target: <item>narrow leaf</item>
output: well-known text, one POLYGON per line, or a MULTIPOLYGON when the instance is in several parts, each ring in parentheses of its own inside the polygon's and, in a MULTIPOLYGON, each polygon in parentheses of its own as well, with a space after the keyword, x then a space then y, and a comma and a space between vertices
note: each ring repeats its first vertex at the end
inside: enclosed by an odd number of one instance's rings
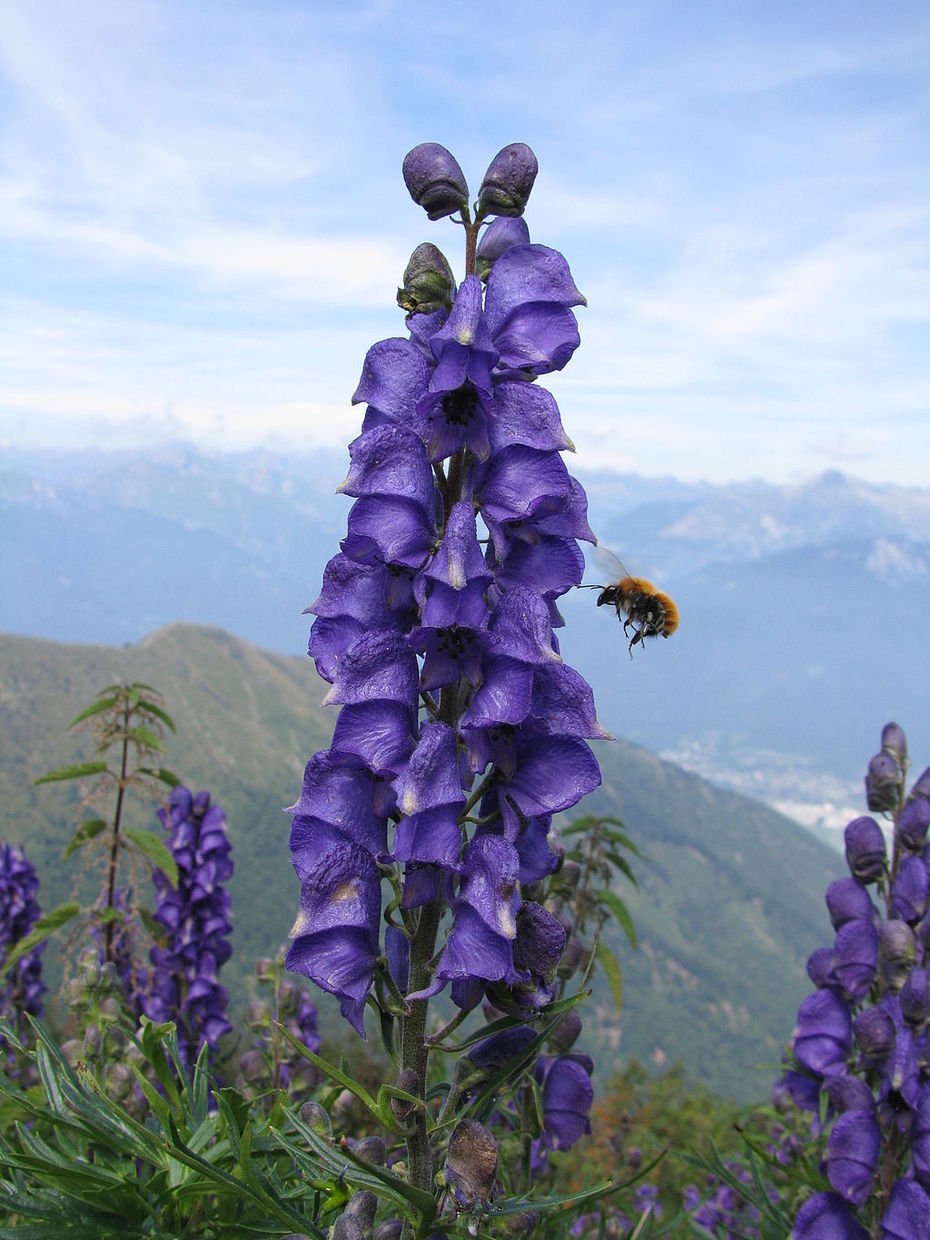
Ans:
POLYGON ((13 947, 0 967, 4 973, 8 972, 24 957, 56 930, 74 918, 80 910, 80 905, 76 902, 68 902, 62 904, 38 920, 31 931, 13 947))
POLYGON ((77 779, 105 772, 108 768, 106 762, 97 760, 58 768, 40 777, 34 781, 34 786, 50 782, 77 779))
POLYGON ((114 696, 105 698, 84 709, 75 716, 67 726, 71 728, 86 719, 92 717, 116 706, 118 702, 118 698, 114 696))
POLYGON ((619 964, 613 953, 599 941, 596 946, 596 954, 609 983, 614 999, 616 1009, 619 1013, 622 1008, 622 977, 619 964))
POLYGON ((144 725, 140 724, 130 729, 128 733, 130 739, 147 748, 164 751, 164 746, 157 735, 144 725))
POLYGON ((159 706, 148 700, 141 702, 141 709, 153 715, 163 722, 165 726, 169 728, 171 732, 175 732, 175 725, 171 716, 159 706))
POLYGON ((160 869, 166 876, 172 887, 176 888, 179 880, 177 865, 169 850, 163 841, 153 833, 145 830, 133 829, 126 829, 124 833, 126 838, 132 842, 147 858, 155 868, 160 869))
POLYGON ((638 940, 632 917, 623 901, 612 890, 604 888, 598 891, 596 896, 610 911, 623 930, 634 949, 638 948, 638 940))

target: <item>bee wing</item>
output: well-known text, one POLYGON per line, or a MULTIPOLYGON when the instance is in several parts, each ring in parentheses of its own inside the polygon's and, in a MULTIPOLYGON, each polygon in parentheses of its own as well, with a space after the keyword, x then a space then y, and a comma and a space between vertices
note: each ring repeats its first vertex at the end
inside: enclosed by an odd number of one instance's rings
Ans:
POLYGON ((588 571, 597 570, 603 577, 606 582, 616 582, 630 575, 624 565, 616 555, 606 547, 600 545, 596 547, 586 549, 586 560, 588 571))

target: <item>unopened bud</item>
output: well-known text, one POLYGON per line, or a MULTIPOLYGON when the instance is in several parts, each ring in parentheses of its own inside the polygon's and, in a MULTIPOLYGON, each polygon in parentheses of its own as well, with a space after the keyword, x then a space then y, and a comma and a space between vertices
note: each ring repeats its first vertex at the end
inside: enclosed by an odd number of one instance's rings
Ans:
POLYGON ((391 1218, 382 1222, 374 1232, 373 1240, 399 1240, 404 1226, 402 1218, 391 1218))
POLYGON ((100 989, 106 992, 119 991, 121 987, 119 976, 115 965, 113 961, 106 961, 100 968, 100 989))
POLYGON ((563 1054, 570 1050, 580 1034, 582 1027, 582 1020, 576 1009, 572 1008, 566 1012, 547 1040, 547 1046, 554 1054, 563 1054))
POLYGON ((548 983, 552 980, 566 944, 565 930, 556 916, 538 904, 527 902, 521 908, 516 919, 517 934, 513 946, 513 962, 516 970, 526 970, 548 983))
POLYGON ((485 282, 495 262, 503 253, 517 245, 530 244, 530 235, 525 220, 521 218, 500 216, 494 220, 485 231, 478 245, 476 253, 476 274, 485 282))
POLYGON ((925 970, 916 968, 911 971, 900 992, 901 1011, 906 1022, 916 1029, 921 1028, 930 1018, 930 988, 925 970))
MULTIPOLYGON (((419 1076, 414 1068, 404 1068, 398 1076, 397 1087, 407 1093, 418 1096, 419 1084, 419 1076)), ((401 1098, 391 1097, 390 1106, 392 1113, 399 1123, 404 1124, 409 1120, 415 1109, 414 1103, 401 1098)))
POLYGON ((341 1122, 348 1118, 354 1103, 354 1095, 350 1090, 344 1089, 337 1096, 332 1106, 332 1118, 341 1122))
POLYGON ((249 1002, 245 1015, 245 1024, 250 1030, 257 1031, 269 1025, 271 1015, 269 1005, 262 1000, 256 999, 249 1002))
POLYGON ((83 1053, 81 1041, 73 1038, 64 1042, 61 1046, 62 1053, 70 1064, 74 1066, 80 1059, 83 1053))
MULTIPOLYGON (((343 1217, 348 1216, 355 1218, 358 1222, 365 1240, 372 1240, 372 1233, 378 1202, 376 1194, 369 1191, 356 1191, 350 1199, 344 1211, 343 1217)), ((354 1152, 360 1157, 358 1145, 354 1152)), ((382 1140, 379 1138, 368 1138, 368 1140, 382 1140)), ((365 1161, 375 1161, 369 1158, 365 1161)))
POLYGON ((261 1079, 267 1070, 267 1061, 263 1052, 257 1049, 252 1049, 243 1053, 240 1059, 239 1070, 244 1080, 249 1083, 253 1083, 261 1079))
POLYGON ((71 978, 68 982, 65 988, 65 999, 68 1007, 73 1009, 83 1006, 87 999, 87 992, 84 982, 78 978, 71 978))
POLYGON ((380 1136, 368 1136, 357 1141, 353 1150, 356 1156, 366 1162, 379 1166, 383 1166, 387 1158, 387 1151, 385 1141, 380 1136))
POLYGON ((879 924, 878 929, 880 969, 888 989, 894 994, 901 990, 916 959, 916 941, 913 931, 904 921, 893 919, 879 924))
POLYGON ((468 198, 468 188, 459 164, 448 150, 438 143, 423 143, 412 149, 406 156, 403 163, 403 177, 409 192, 414 201, 424 209, 431 220, 451 215, 467 206, 468 198))
POLYGON ((329 1116, 323 1107, 314 1100, 303 1103, 300 1109, 301 1120, 316 1134, 328 1140, 332 1140, 332 1124, 329 1116))
POLYGON ((565 860, 559 870, 556 879, 556 884, 560 892, 569 895, 573 894, 577 888, 581 877, 582 869, 578 862, 571 860, 565 860))
POLYGON ((480 215, 491 215, 517 217, 522 215, 531 192, 538 170, 537 160, 531 148, 523 143, 514 143, 505 147, 494 157, 485 174, 478 194, 478 210, 480 215))
POLYGON ((94 1058, 98 1056, 102 1049, 103 1041, 101 1031, 98 1025, 92 1023, 85 1030, 82 1042, 82 1047, 84 1055, 89 1058, 94 1058))
POLYGON ((880 827, 872 818, 864 816, 855 819, 846 826, 844 835, 846 860, 854 877, 865 883, 870 883, 878 879, 883 873, 886 859, 886 851, 884 837, 880 827))
POLYGON ((107 1022, 114 1022, 118 1020, 120 1015, 121 1009, 118 999, 113 996, 108 996, 100 1002, 98 1010, 101 1016, 105 1018, 107 1022))
POLYGON ((331 1240, 365 1240, 361 1224, 357 1218, 345 1211, 334 1223, 330 1233, 331 1240))
POLYGON ((397 290, 397 303, 406 313, 408 318, 419 313, 429 314, 441 309, 451 310, 455 291, 455 281, 451 267, 442 252, 433 243, 422 243, 413 251, 404 273, 402 287, 397 290))
POLYGON ((902 772, 894 758, 889 753, 881 752, 873 757, 870 761, 865 781, 866 797, 868 808, 874 812, 890 812, 896 809, 899 803, 902 772))
POLYGON ((460 1205, 468 1206, 487 1201, 494 1186, 498 1163, 498 1149, 496 1141, 490 1131, 476 1120, 464 1119, 457 1124, 451 1135, 443 1172, 445 1184, 454 1200, 460 1205))
POLYGON ((106 1083, 106 1092, 111 1099, 118 1102, 126 1098, 130 1091, 134 1079, 131 1071, 125 1064, 117 1063, 110 1066, 107 1072, 106 1083))
POLYGON ((100 978, 100 964, 96 949, 90 948, 81 953, 78 963, 78 967, 81 978, 87 990, 93 990, 97 988, 100 978))
POLYGON ((296 1012, 299 1002, 299 991, 297 986, 289 981, 284 981, 279 988, 278 997, 278 1013, 279 1019, 292 1015, 296 1012))
POLYGON ((902 728, 895 722, 890 722, 884 726, 881 735, 881 749, 892 756, 900 768, 904 768, 907 762, 907 743, 905 734, 902 728))
POLYGON ((557 975, 563 979, 571 978, 577 970, 584 957, 585 949, 583 942, 576 937, 571 937, 567 943, 558 966, 557 975))
POLYGON ((256 960, 255 969, 256 978, 261 982, 272 982, 274 978, 275 967, 274 962, 269 956, 260 957, 256 960))
POLYGON ((117 1025, 113 1024, 105 1030, 103 1042, 104 1051, 107 1056, 116 1056, 121 1054, 125 1047, 127 1039, 124 1030, 117 1025))
POLYGON ((896 830, 899 841, 908 849, 915 852, 920 851, 924 846, 930 824, 930 799, 920 796, 916 797, 912 795, 905 805, 897 821, 896 830))

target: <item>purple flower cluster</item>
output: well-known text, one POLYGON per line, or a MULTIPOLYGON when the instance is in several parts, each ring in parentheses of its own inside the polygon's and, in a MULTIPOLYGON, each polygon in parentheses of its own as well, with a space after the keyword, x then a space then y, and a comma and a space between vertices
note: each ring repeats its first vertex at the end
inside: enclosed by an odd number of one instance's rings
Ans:
MULTIPOLYGON (((740 1237, 746 1240, 758 1240, 760 1212, 745 1197, 730 1184, 710 1173, 704 1190, 693 1184, 688 1185, 683 1191, 683 1206, 694 1222, 711 1235, 722 1237, 740 1237)), ((734 1177, 749 1187, 753 1185, 753 1177, 747 1168, 734 1160, 725 1160, 725 1166, 734 1177)))
POLYGON ((882 750, 871 760, 865 786, 869 808, 890 818, 892 846, 889 858, 884 830, 873 817, 859 817, 846 826, 845 843, 850 876, 831 883, 825 898, 835 934, 833 945, 812 953, 807 970, 817 989, 801 1004, 792 1041, 792 1060, 776 1089, 776 1100, 788 1094, 801 1109, 810 1112, 812 1136, 826 1140, 822 1168, 834 1192, 815 1194, 798 1213, 793 1234, 798 1238, 867 1236, 862 1219, 882 1217, 882 1237, 930 1237, 930 914, 928 909, 930 769, 924 772, 905 796, 907 749, 903 731, 894 723, 882 730, 882 750))
MULTIPOLYGON (((520 886, 549 874, 558 863, 546 840, 553 814, 573 805, 601 781, 588 739, 605 735, 596 720, 590 688, 557 652, 558 598, 581 580, 584 562, 577 539, 592 540, 583 489, 568 473, 559 454, 569 446, 554 398, 534 380, 565 365, 580 341, 572 308, 583 303, 563 256, 531 242, 520 212, 536 171, 517 143, 482 189, 501 213, 483 235, 476 257, 487 283, 471 272, 440 309, 408 315, 408 335, 378 342, 368 351, 354 402, 368 405, 342 492, 354 498, 342 547, 326 568, 308 645, 319 674, 332 685, 324 702, 340 706, 331 746, 310 759, 293 813, 290 846, 302 893, 287 964, 339 998, 342 1013, 364 1037, 363 1012, 381 954, 381 872, 397 883, 406 934, 414 932, 419 910, 451 907, 454 920, 432 977, 401 978, 409 999, 433 994, 448 984, 459 1008, 473 1008, 490 986, 520 995, 525 1010, 538 1005, 564 945, 564 934, 521 899, 520 886)), ((461 204, 462 174, 449 153, 430 143, 409 155, 403 172, 414 197, 436 218, 461 204)))
MULTIPOLYGON (((30 932, 40 915, 40 909, 37 899, 39 881, 34 867, 19 847, 4 841, 0 844, 0 964, 12 948, 30 932)), ((5 973, 0 984, 0 1013, 7 1019, 17 1019, 23 1014, 41 1015, 42 997, 46 989, 42 981, 42 944, 24 957, 10 970, 5 973)))
POLYGON ((217 805, 210 806, 210 795, 203 790, 195 795, 182 785, 172 790, 168 810, 159 810, 159 817, 167 833, 167 843, 178 869, 178 888, 173 888, 161 870, 152 875, 158 893, 155 918, 164 930, 164 941, 150 950, 152 968, 142 1003, 144 1013, 153 1020, 177 1022, 179 1050, 187 1064, 194 1060, 204 1042, 214 1054, 221 1036, 232 1029, 225 1013, 229 994, 217 981, 217 971, 231 954, 230 894, 225 886, 233 872, 225 812, 217 805))

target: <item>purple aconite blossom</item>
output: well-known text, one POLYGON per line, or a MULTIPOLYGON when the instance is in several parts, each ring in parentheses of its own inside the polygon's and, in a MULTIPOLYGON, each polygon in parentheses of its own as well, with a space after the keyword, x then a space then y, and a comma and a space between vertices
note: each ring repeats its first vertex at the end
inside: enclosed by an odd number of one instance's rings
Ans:
POLYGON ((846 922, 856 919, 873 919, 876 914, 868 889, 864 884, 851 877, 847 877, 832 882, 827 889, 826 902, 832 925, 838 931, 846 922))
POLYGON ((155 918, 164 930, 163 940, 150 951, 152 965, 142 1003, 143 1011, 153 1020, 172 1020, 177 1023, 179 1047, 186 1062, 193 1062, 203 1044, 215 1055, 220 1037, 232 1030, 226 1015, 228 993, 217 979, 217 971, 231 955, 230 895, 226 885, 233 871, 225 812, 217 805, 211 805, 208 792, 193 794, 181 785, 171 791, 168 810, 159 810, 159 817, 167 834, 166 842, 178 867, 178 887, 172 888, 164 874, 157 870, 152 878, 158 892, 155 918))
POLYGON ((881 1143, 881 1135, 874 1108, 844 1111, 833 1126, 827 1145, 826 1160, 827 1176, 832 1187, 846 1200, 857 1206, 863 1205, 869 1195, 877 1165, 881 1143))
POLYGON ((799 1064, 811 1072, 824 1076, 845 1072, 852 1045, 852 1027, 849 1009, 843 999, 832 990, 823 989, 805 999, 799 1010, 794 1040, 794 1052, 799 1064))
POLYGON ((592 1066, 587 1056, 568 1054, 550 1058, 543 1056, 538 1059, 535 1076, 541 1090, 543 1117, 543 1130, 540 1142, 544 1149, 568 1149, 591 1130, 589 1117, 593 1099, 593 1089, 590 1078, 592 1066))
POLYGON ((930 1240, 930 1198, 921 1186, 913 1180, 900 1179, 892 1186, 888 1207, 881 1221, 881 1240, 930 1240))
POLYGON ((886 863, 886 847, 883 833, 878 823, 870 817, 862 816, 849 823, 845 829, 845 849, 847 861, 854 877, 865 883, 875 882, 883 873, 886 863))
POLYGON ((832 965, 832 972, 847 995, 857 997, 867 994, 878 969, 878 934, 871 920, 857 919, 845 922, 836 935, 832 965))
MULTIPOLYGON (((3 959, 16 944, 30 932, 41 914, 37 898, 39 880, 34 867, 19 847, 4 840, 0 845, 0 970, 3 959)), ((6 1019, 14 1019, 23 1013, 41 1016, 43 995, 46 989, 42 979, 42 959, 43 944, 29 953, 11 970, 5 972, 0 983, 0 1014, 6 1019)))
POLYGON ((817 1193, 804 1203, 796 1216, 790 1240, 869 1240, 869 1233, 857 1220, 847 1204, 837 1193, 817 1193))

